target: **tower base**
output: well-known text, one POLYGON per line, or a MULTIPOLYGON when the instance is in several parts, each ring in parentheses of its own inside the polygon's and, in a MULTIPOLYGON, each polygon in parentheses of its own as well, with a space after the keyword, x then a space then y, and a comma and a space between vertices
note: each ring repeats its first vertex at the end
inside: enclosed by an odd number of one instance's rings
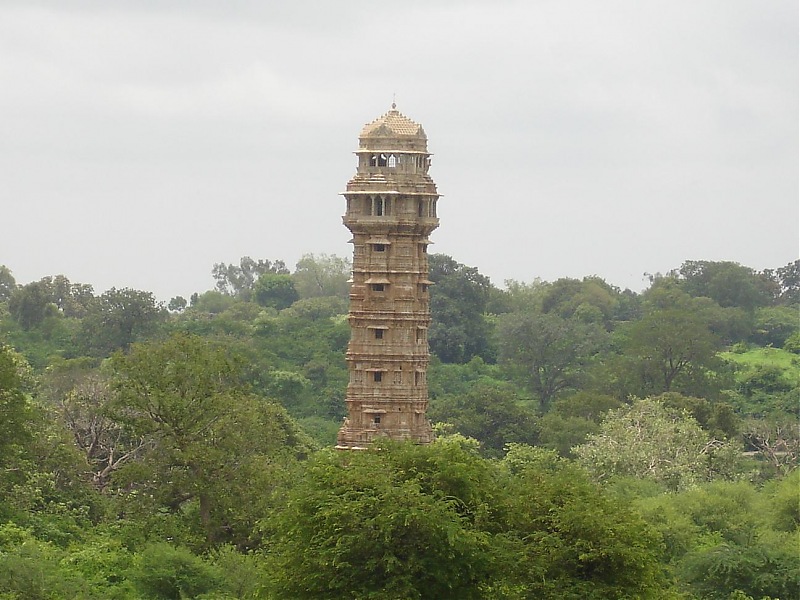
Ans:
POLYGON ((388 431, 372 424, 366 427, 360 427, 352 426, 349 418, 345 418, 344 422, 338 433, 336 449, 349 449, 356 450, 365 449, 371 445, 375 440, 383 438, 401 441, 411 441, 416 444, 430 444, 434 438, 433 430, 427 418, 421 419, 419 424, 412 429, 393 429, 388 431))

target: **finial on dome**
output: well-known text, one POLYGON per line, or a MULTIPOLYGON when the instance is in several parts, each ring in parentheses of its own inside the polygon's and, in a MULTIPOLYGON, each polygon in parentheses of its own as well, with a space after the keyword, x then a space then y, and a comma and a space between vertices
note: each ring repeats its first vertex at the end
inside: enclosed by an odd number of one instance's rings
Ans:
POLYGON ((396 110, 396 93, 393 93, 393 100, 391 105, 391 109, 394 110, 396 110))

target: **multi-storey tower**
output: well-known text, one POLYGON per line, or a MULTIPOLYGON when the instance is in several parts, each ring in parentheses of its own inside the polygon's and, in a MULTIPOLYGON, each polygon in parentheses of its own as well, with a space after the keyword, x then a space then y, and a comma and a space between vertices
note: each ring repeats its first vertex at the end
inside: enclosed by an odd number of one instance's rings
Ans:
POLYGON ((430 243, 428 236, 438 225, 436 206, 439 197, 436 186, 428 173, 430 162, 426 135, 422 127, 400 113, 393 103, 391 110, 363 128, 359 140, 357 171, 344 192, 347 208, 342 221, 351 232, 354 246, 349 318, 352 333, 346 357, 350 378, 346 396, 347 415, 338 435, 338 448, 359 448, 382 436, 394 439, 408 439, 418 443, 430 443, 434 437, 426 413, 428 401, 427 370, 429 359, 427 336, 430 318, 427 250, 430 243))

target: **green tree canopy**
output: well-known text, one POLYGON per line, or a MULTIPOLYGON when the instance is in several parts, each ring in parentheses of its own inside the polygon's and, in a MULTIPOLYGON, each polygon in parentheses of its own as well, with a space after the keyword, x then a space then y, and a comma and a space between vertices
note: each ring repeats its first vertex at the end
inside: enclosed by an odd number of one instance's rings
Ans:
POLYGON ((128 427, 134 435, 149 440, 149 449, 142 456, 142 460, 119 469, 116 479, 120 487, 147 492, 130 496, 133 502, 150 498, 160 507, 183 514, 196 514, 208 544, 215 544, 235 536, 243 543, 252 535, 252 511, 255 507, 249 487, 256 484, 267 497, 271 484, 268 478, 286 460, 307 451, 306 442, 284 410, 270 402, 247 395, 239 384, 239 365, 224 349, 195 336, 174 333, 167 341, 133 345, 128 355, 116 354, 112 359, 117 397, 112 407, 112 418, 128 427))
POLYGON ((432 322, 428 335, 431 351, 443 361, 460 363, 467 362, 476 355, 486 360, 493 361, 494 353, 490 341, 490 327, 484 315, 493 287, 489 279, 473 267, 468 267, 445 255, 432 253, 429 257, 429 276, 435 285, 431 286, 431 308, 432 322))
POLYGON ((774 282, 769 278, 737 263, 725 261, 685 261, 678 271, 681 278, 681 286, 692 297, 709 297, 723 307, 739 307, 752 311, 761 306, 768 306, 776 293, 774 282))
POLYGON ((559 398, 553 402, 549 411, 539 419, 539 445, 558 451, 561 456, 572 457, 572 448, 585 442, 587 435, 599 431, 599 425, 607 412, 621 406, 621 402, 610 396, 584 391, 559 398))
POLYGON ((254 291, 253 295, 256 302, 260 305, 266 307, 271 307, 277 310, 281 310, 290 306, 299 299, 299 295, 296 289, 292 276, 285 274, 281 274, 265 273, 260 275, 254 286, 254 291))
POLYGON ((349 296, 350 285, 349 281, 352 269, 352 265, 349 259, 327 254, 316 255, 312 254, 304 254, 296 265, 295 271, 292 276, 300 298, 308 298, 334 296, 347 300, 349 296))
POLYGON ((506 503, 503 508, 507 524, 502 534, 495 538, 500 553, 507 553, 506 561, 501 563, 506 570, 501 579, 503 588, 514 591, 508 598, 581 599, 653 598, 678 598, 664 577, 658 562, 660 540, 658 535, 626 504, 610 497, 587 479, 585 472, 569 461, 557 458, 552 452, 520 445, 512 445, 501 465, 514 475, 504 482, 506 503))
POLYGON ((0 471, 8 462, 8 454, 12 446, 26 442, 30 435, 29 425, 30 415, 29 407, 24 392, 24 379, 27 368, 25 360, 8 346, 0 344, 0 471))
POLYGON ((16 281, 10 269, 5 265, 0 265, 0 302, 8 299, 17 287, 16 281))
POLYGON ((512 385, 486 382, 479 382, 464 394, 452 395, 432 401, 429 416, 432 421, 442 421, 453 425, 456 431, 468 437, 475 438, 480 442, 485 453, 490 456, 501 456, 506 445, 510 443, 519 443, 534 444, 539 436, 534 412, 525 406, 512 385))
POLYGON ((800 304, 800 259, 789 263, 785 266, 777 269, 776 275, 780 286, 780 299, 783 303, 793 305, 800 304))
POLYGON ((487 534, 470 526, 470 511, 480 508, 471 502, 479 481, 486 480, 486 470, 478 459, 446 445, 436 444, 429 447, 399 447, 389 445, 376 452, 323 452, 314 458, 291 493, 285 508, 275 514, 271 524, 276 530, 273 557, 275 562, 274 579, 277 597, 339 600, 344 597, 400 599, 482 598, 481 589, 488 580, 491 548, 487 534))
POLYGON ((96 299, 92 306, 88 315, 83 319, 81 337, 86 352, 94 356, 105 356, 118 349, 126 349, 135 341, 152 333, 167 319, 167 310, 157 301, 152 293, 128 288, 117 289, 111 288, 96 299))
POLYGON ((500 316, 498 326, 498 341, 500 362, 526 383, 539 400, 541 412, 546 412, 551 402, 560 392, 575 388, 584 376, 587 366, 603 345, 605 333, 601 326, 572 319, 566 319, 554 314, 524 313, 513 312, 500 316))
POLYGON ((542 302, 542 312, 556 314, 564 318, 570 318, 574 316, 582 320, 589 322, 603 323, 609 326, 617 310, 620 294, 619 290, 598 277, 586 277, 581 280, 566 278, 558 279, 547 287, 542 302))
POLYGON ((249 301, 255 284, 260 276, 266 273, 289 275, 289 271, 282 260, 271 261, 267 259, 254 260, 247 255, 240 259, 239 265, 220 263, 214 263, 211 273, 216 281, 216 289, 223 294, 235 296, 249 301))
POLYGON ((711 323, 714 315, 702 299, 693 299, 676 287, 673 282, 667 280, 650 289, 645 296, 642 318, 620 327, 615 333, 616 343, 621 352, 606 370, 614 379, 611 385, 617 395, 622 398, 632 395, 652 395, 670 391, 679 391, 688 395, 706 395, 707 391, 720 383, 707 374, 721 364, 716 355, 721 345, 720 338, 711 331, 711 323))

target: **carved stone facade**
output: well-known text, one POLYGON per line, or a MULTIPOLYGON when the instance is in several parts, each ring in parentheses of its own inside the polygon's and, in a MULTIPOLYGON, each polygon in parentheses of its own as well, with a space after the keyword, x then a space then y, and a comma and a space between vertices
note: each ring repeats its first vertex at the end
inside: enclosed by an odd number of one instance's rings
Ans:
POLYGON ((403 115, 392 106, 392 110, 364 127, 359 138, 357 171, 344 192, 347 206, 343 221, 352 234, 354 247, 349 319, 352 334, 346 357, 350 378, 346 395, 347 415, 338 435, 338 448, 363 448, 380 436, 429 444, 434 437, 426 413, 428 398, 427 373, 429 358, 427 335, 430 320, 428 267, 427 254, 430 234, 439 224, 436 207, 439 196, 435 184, 429 175, 430 157, 423 128, 403 115))

